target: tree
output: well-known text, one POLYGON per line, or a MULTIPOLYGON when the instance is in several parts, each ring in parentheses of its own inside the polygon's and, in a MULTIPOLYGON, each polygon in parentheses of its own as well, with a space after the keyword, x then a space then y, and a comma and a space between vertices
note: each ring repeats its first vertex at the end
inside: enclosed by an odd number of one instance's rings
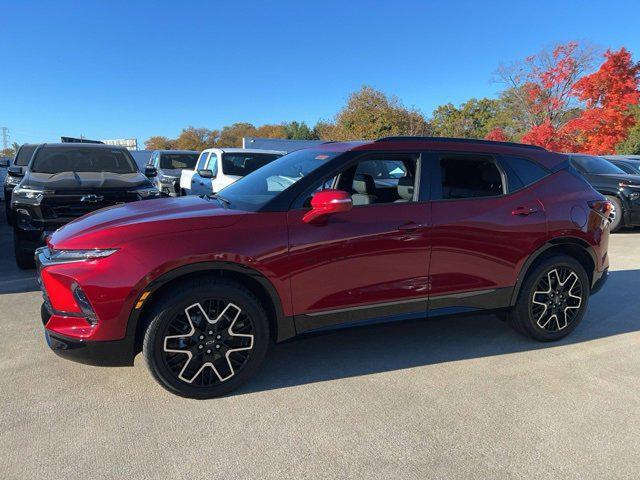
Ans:
POLYGON ((358 91, 351 94, 346 105, 337 115, 335 121, 335 128, 327 129, 323 124, 323 128, 338 140, 374 139, 386 136, 405 135, 425 135, 429 130, 428 124, 422 115, 418 110, 405 108, 395 96, 389 97, 382 92, 365 85, 358 91))
POLYGON ((620 154, 635 155, 640 155, 640 106, 636 105, 630 109, 634 116, 635 120, 635 125, 628 130, 627 138, 616 146, 616 153, 620 154))
POLYGON ((172 140, 164 136, 153 136, 149 138, 149 139, 145 141, 145 148, 148 150, 168 150, 173 149, 173 147, 175 140, 172 140))
POLYGON ((256 127, 250 123, 243 122, 239 122, 231 125, 223 127, 218 140, 218 145, 222 147, 242 147, 242 137, 256 136, 256 127))
POLYGON ((311 140, 318 139, 318 137, 314 131, 308 127, 304 121, 300 123, 296 121, 291 122, 283 124, 287 139, 300 140, 311 140))
POLYGON ((457 107, 450 103, 440 106, 434 110, 430 123, 433 133, 438 136, 448 137, 469 138, 475 138, 480 139, 486 137, 489 132, 495 128, 494 124, 497 116, 502 107, 499 100, 484 98, 480 100, 473 98, 457 107))
POLYGON ((269 124, 260 126, 256 129, 252 136, 263 138, 274 138, 287 139, 287 133, 284 125, 278 124, 269 124))
POLYGON ((508 141, 509 139, 507 135, 503 129, 498 127, 499 128, 495 128, 488 133, 485 137, 487 140, 498 141, 508 141))
POLYGON ((206 128, 197 128, 190 126, 185 128, 174 142, 174 149, 200 151, 215 146, 219 131, 215 130, 210 130, 206 128))
POLYGON ((624 47, 616 52, 606 51, 605 56, 605 61, 597 71, 578 80, 573 87, 573 91, 577 98, 585 104, 585 108, 580 116, 568 122, 564 129, 576 136, 580 151, 597 155, 613 153, 616 145, 626 140, 629 130, 636 124, 636 119, 630 108, 637 105, 640 99, 639 84, 640 64, 634 64, 629 53, 624 47))

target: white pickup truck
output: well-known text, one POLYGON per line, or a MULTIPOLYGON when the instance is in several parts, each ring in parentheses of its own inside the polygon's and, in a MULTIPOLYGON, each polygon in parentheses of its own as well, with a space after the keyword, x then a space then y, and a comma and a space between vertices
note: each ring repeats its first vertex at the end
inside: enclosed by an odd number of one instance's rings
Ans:
POLYGON ((247 149, 235 148, 213 148, 202 151, 194 169, 182 170, 180 178, 180 195, 199 195, 216 193, 246 175, 280 157, 287 153, 280 151, 247 149))

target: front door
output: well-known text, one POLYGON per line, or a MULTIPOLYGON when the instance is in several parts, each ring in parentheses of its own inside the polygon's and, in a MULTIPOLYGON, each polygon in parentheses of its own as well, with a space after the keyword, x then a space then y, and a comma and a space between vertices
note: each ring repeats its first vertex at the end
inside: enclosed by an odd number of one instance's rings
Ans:
POLYGON ((337 175, 334 187, 351 192, 354 206, 351 211, 333 215, 322 225, 307 224, 301 220, 308 208, 293 209, 288 214, 292 299, 297 331, 302 332, 344 323, 375 319, 394 319, 426 315, 428 291, 430 208, 425 189, 419 189, 420 163, 418 154, 370 154, 337 175))
POLYGON ((217 172, 217 155, 213 152, 208 155, 210 156, 203 162, 203 167, 195 171, 191 183, 192 194, 199 195, 210 195, 213 193, 212 186, 212 181, 215 177, 217 172), (213 178, 203 178, 198 172, 198 170, 208 170, 212 172, 213 178))

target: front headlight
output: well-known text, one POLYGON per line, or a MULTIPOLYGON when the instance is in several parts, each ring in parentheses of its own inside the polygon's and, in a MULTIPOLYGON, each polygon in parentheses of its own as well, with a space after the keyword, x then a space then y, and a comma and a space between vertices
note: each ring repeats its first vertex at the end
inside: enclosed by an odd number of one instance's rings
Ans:
POLYGON ((13 200, 18 199, 35 200, 39 201, 43 198, 45 194, 54 192, 41 189, 25 187, 21 186, 17 186, 12 190, 13 200))
POLYGON ((108 257, 117 251, 117 249, 88 249, 86 250, 49 250, 48 262, 53 263, 67 263, 88 261, 108 257))
POLYGON ((21 177, 11 176, 12 175, 7 175, 6 180, 6 185, 9 186, 15 186, 19 184, 21 180, 21 177))
POLYGON ((159 176, 159 181, 162 183, 169 184, 173 184, 177 179, 177 177, 163 176, 159 176))
POLYGON ((150 198, 159 197, 160 195, 160 191, 155 187, 144 187, 146 188, 142 188, 134 190, 127 192, 130 193, 136 194, 141 198, 150 198))

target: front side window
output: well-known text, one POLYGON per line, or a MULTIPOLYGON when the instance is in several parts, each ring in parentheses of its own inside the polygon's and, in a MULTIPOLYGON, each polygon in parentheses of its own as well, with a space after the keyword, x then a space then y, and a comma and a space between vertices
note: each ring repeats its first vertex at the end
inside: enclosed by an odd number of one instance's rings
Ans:
POLYGON ((222 153, 222 171, 225 175, 238 176, 245 176, 254 171, 268 164, 281 156, 280 154, 258 153, 236 152, 230 153, 222 153))
POLYGON ((216 153, 211 153, 211 154, 209 158, 208 164, 206 168, 211 171, 212 171, 213 176, 216 177, 218 172, 218 157, 216 153))
POLYGON ((415 174, 417 157, 410 155, 406 157, 387 158, 383 157, 366 159, 361 161, 354 167, 340 175, 339 187, 351 193, 354 206, 387 203, 394 203, 407 202, 413 200, 416 178, 415 174))
POLYGON ((126 150, 118 149, 71 147, 61 147, 59 148, 43 148, 39 150, 34 158, 31 170, 35 173, 47 173, 52 174, 64 172, 108 172, 122 174, 134 173, 138 171, 133 160, 126 150))
POLYGON ((469 155, 444 155, 440 157, 440 162, 442 190, 442 199, 458 199, 492 197, 504 194, 504 188, 502 175, 492 157, 480 155, 469 155))
POLYGON ((207 160, 208 152, 202 152, 200 155, 200 157, 198 159, 196 170, 201 170, 205 168, 206 160, 207 160))
POLYGON ((582 155, 572 155, 572 161, 585 172, 589 174, 625 174, 624 171, 607 160, 601 157, 582 155))

